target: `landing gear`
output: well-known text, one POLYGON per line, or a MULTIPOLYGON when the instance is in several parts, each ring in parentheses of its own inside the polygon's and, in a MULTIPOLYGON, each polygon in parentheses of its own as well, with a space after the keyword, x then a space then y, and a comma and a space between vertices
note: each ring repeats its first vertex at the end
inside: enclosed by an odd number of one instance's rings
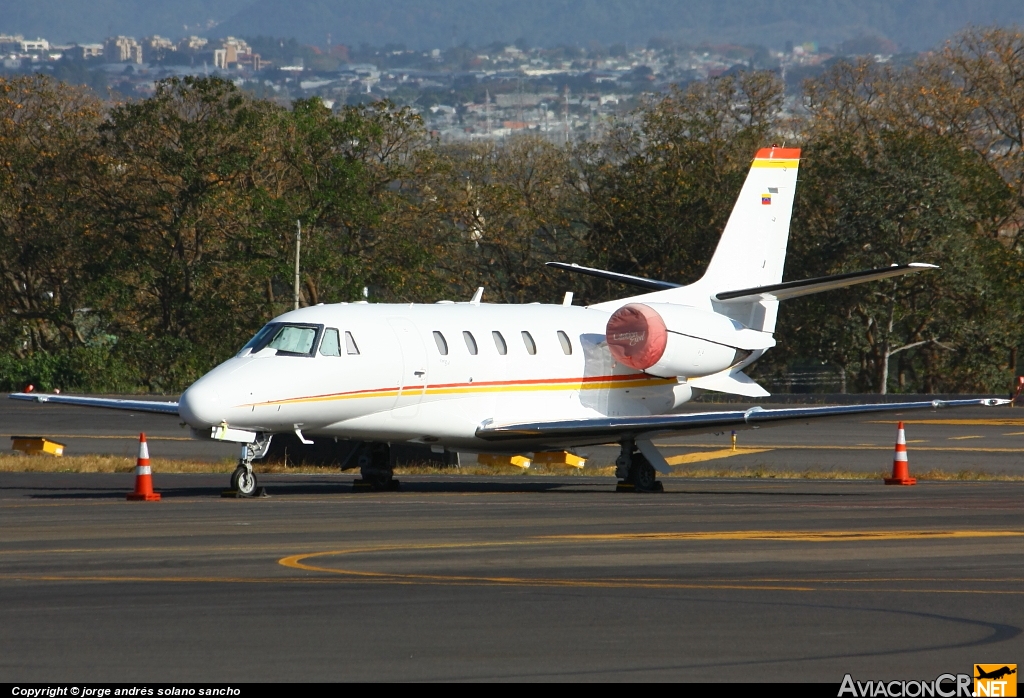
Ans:
POLYGON ((637 448, 634 439, 626 439, 621 442, 621 451, 616 463, 616 477, 620 478, 615 491, 638 492, 664 492, 662 483, 657 480, 657 472, 648 460, 637 448))
POLYGON ((242 497, 262 496, 259 491, 265 488, 257 488, 257 481, 252 464, 253 460, 263 458, 269 450, 272 435, 259 434, 254 442, 241 444, 241 450, 238 464, 231 476, 229 492, 233 492, 242 497))
POLYGON ((231 489, 244 496, 252 496, 256 489, 256 477, 251 468, 251 463, 248 469, 241 464, 236 468, 231 477, 231 489))
POLYGON ((386 443, 365 442, 359 445, 355 461, 360 469, 361 478, 354 481, 353 486, 356 491, 369 489, 375 491, 395 491, 399 489, 399 481, 394 478, 393 466, 390 445, 386 443))

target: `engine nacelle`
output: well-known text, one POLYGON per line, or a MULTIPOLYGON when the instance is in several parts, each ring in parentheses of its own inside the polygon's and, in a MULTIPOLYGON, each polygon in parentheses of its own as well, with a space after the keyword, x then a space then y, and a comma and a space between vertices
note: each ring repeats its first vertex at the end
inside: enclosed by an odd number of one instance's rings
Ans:
POLYGON ((623 365, 661 377, 697 377, 711 375, 739 364, 754 351, 774 346, 775 342, 770 334, 752 330, 725 316, 691 307, 668 304, 649 304, 631 303, 617 310, 609 319, 606 329, 606 340, 614 359, 623 365))

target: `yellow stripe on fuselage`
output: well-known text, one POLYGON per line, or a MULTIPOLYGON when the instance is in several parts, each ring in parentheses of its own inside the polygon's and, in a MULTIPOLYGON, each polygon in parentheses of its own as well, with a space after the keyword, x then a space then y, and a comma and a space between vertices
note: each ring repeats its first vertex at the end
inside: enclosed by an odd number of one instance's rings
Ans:
POLYGON ((403 391, 397 388, 385 389, 373 389, 343 393, 302 397, 240 405, 238 407, 269 406, 367 398, 396 397, 402 392, 409 394, 421 393, 425 395, 464 395, 490 393, 502 393, 544 391, 599 390, 651 387, 675 384, 677 380, 646 376, 591 380, 581 378, 526 381, 467 383, 407 388, 403 391))

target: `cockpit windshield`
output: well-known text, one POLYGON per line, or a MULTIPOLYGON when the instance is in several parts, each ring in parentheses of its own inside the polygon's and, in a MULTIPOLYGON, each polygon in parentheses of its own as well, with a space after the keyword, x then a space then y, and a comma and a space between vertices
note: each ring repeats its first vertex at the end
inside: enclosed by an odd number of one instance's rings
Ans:
POLYGON ((318 335, 323 330, 321 325, 304 325, 284 323, 270 323, 258 332, 239 352, 239 357, 257 353, 268 347, 277 350, 277 355, 305 356, 312 356, 318 335))

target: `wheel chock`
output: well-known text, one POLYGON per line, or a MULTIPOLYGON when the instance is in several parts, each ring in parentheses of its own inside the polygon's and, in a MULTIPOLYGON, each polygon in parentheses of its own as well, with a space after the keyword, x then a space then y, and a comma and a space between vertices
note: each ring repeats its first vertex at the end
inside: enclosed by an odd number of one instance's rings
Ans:
POLYGON ((649 489, 641 489, 636 487, 635 484, 625 481, 618 481, 616 487, 616 492, 652 493, 664 492, 663 484, 660 480, 656 480, 649 489))
POLYGON ((258 486, 252 495, 247 495, 235 490, 228 490, 222 491, 221 496, 223 498, 250 499, 255 498, 267 498, 271 495, 267 494, 265 486, 258 486))
POLYGON ((357 479, 353 481, 353 492, 376 491, 398 491, 400 488, 400 482, 396 479, 391 479, 388 483, 386 488, 382 490, 375 487, 370 481, 363 479, 357 479))

